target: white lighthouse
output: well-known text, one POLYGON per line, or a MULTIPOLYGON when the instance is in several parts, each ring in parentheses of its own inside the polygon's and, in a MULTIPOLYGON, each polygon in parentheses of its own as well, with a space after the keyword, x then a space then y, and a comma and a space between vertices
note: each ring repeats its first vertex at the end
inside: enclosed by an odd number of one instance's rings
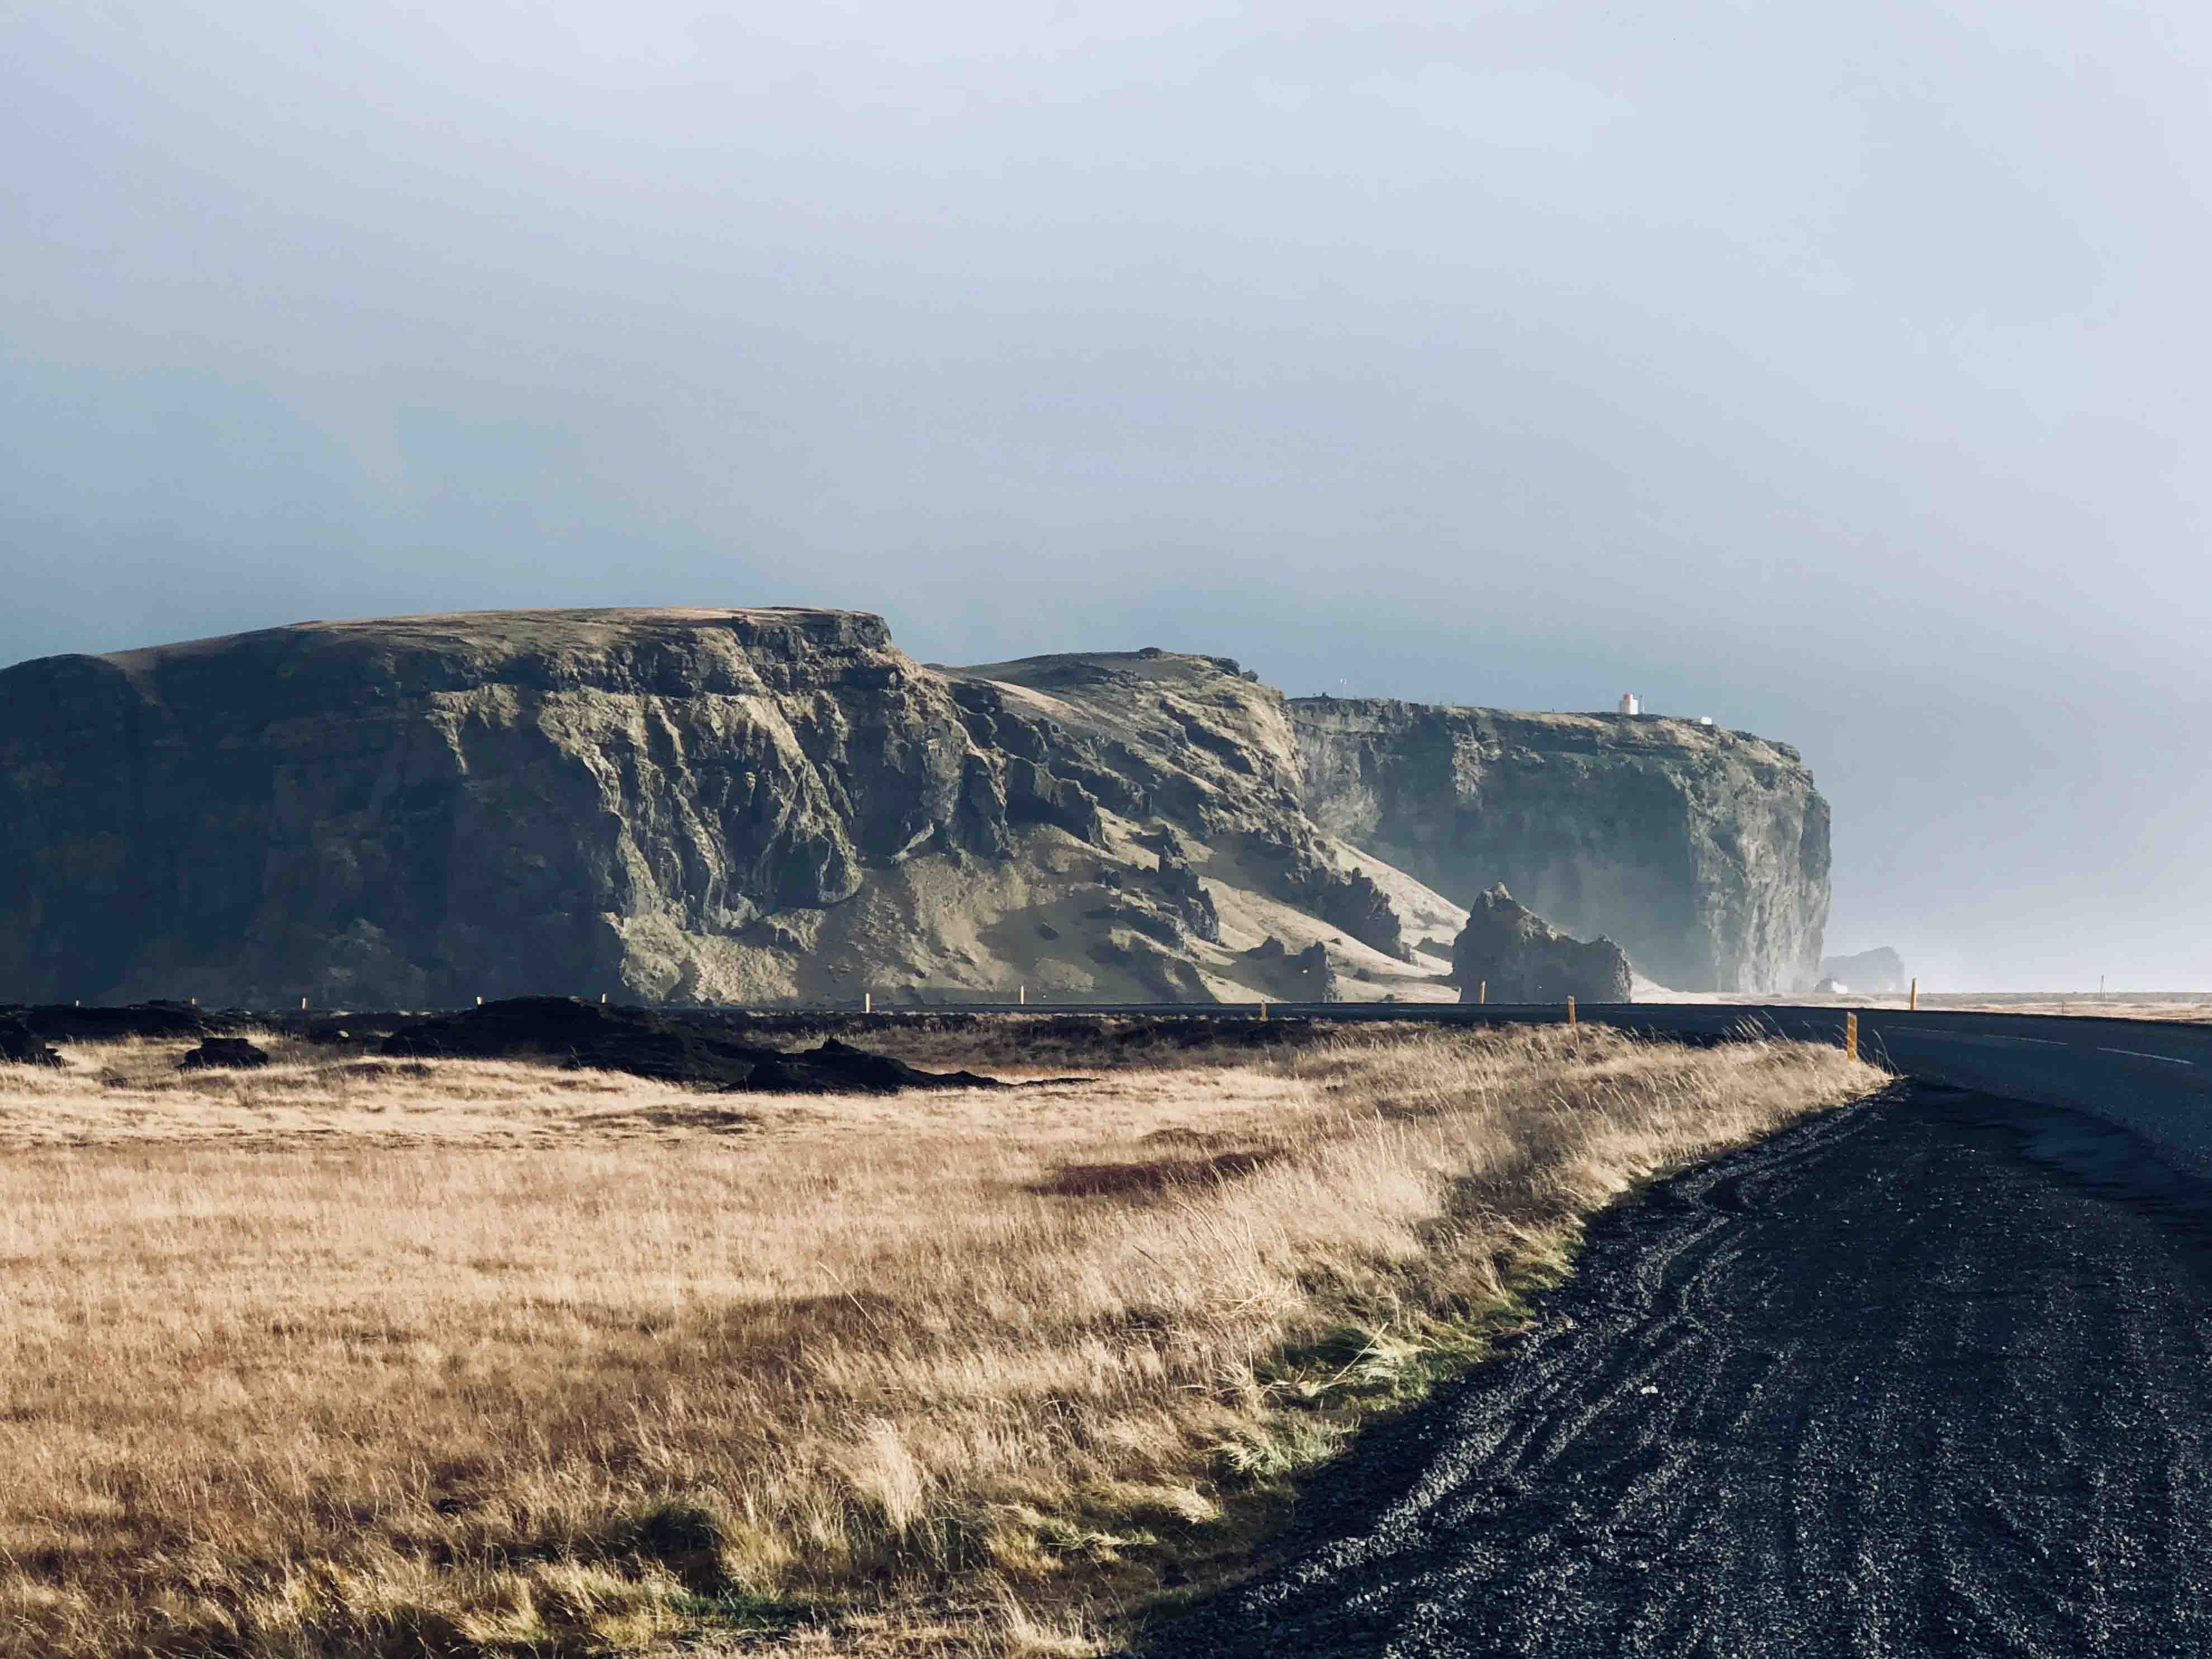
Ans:
POLYGON ((1640 699, 1632 692, 1626 692, 1620 696, 1618 711, 1623 715, 1638 715, 1641 712, 1640 699))

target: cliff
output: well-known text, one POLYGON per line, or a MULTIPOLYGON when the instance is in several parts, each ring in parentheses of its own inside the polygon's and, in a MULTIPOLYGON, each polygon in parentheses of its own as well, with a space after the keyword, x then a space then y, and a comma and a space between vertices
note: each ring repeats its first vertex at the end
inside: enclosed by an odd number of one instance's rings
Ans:
POLYGON ((0 1001, 196 995, 203 1004, 431 1006, 538 992, 712 1000, 1000 994, 1103 1000, 1280 996, 1260 944, 1323 945, 1358 994, 1448 996, 1439 960, 1408 961, 1406 932, 1455 927, 1457 908, 1329 837, 1303 810, 1298 750, 1284 698, 1216 659, 1147 652, 939 671, 911 661, 877 617, 817 610, 509 611, 303 625, 110 655, 46 658, 0 672, 0 1001))
POLYGON ((1795 993, 1816 978, 1829 902, 1829 807, 1794 749, 1751 735, 1662 717, 1534 714, 1321 697, 1291 703, 1307 810, 1318 824, 1462 904, 1500 882, 1538 914, 1570 933, 1615 939, 1643 975, 1677 991, 1795 993))

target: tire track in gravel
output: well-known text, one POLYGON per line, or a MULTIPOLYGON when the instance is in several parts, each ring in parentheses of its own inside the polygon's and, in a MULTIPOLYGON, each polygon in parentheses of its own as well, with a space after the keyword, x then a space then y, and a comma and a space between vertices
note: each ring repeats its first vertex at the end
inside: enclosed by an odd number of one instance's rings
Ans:
POLYGON ((2212 1652, 2212 1184, 2170 1171, 2123 1132, 2087 1115, 1924 1085, 1904 1085, 1658 1183, 1594 1222, 1572 1281, 1547 1297, 1534 1331, 1419 1411, 1367 1436, 1309 1492, 1275 1567, 1152 1633, 1140 1650, 1152 1656, 2133 1656, 2212 1652))

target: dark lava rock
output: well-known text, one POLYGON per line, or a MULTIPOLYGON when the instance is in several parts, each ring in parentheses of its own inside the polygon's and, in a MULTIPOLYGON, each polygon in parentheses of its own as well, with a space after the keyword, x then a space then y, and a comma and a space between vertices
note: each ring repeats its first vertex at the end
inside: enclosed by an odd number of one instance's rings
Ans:
POLYGON ((1158 890, 1189 933, 1200 939, 1217 944, 1221 942, 1219 919, 1215 902, 1189 864, 1168 851, 1159 853, 1158 890))
POLYGON ((790 1093, 895 1092, 902 1089, 997 1088, 1007 1086, 998 1080, 965 1071, 941 1073, 925 1072, 890 1056, 872 1054, 830 1037, 815 1048, 781 1056, 757 1065, 743 1086, 747 1091, 790 1093))
POLYGON ((225 1027, 225 1017, 210 1015, 196 1006, 184 1001, 155 1000, 123 1005, 84 1006, 64 1004, 24 1007, 18 1011, 27 1024, 44 1038, 63 1041, 114 1041, 132 1037, 160 1038, 198 1037, 225 1027))
POLYGON ((19 1015, 0 1016, 0 1063, 24 1064, 57 1067, 64 1064, 58 1053, 45 1045, 19 1015))
POLYGON ((395 1032, 380 1045, 384 1056, 552 1060, 569 1067, 611 1070, 678 1085, 740 1091, 828 1093, 890 1093, 904 1089, 1004 1086, 969 1073, 933 1073, 829 1039, 814 1049, 790 1053, 730 1040, 639 1009, 539 997, 507 1000, 410 1024, 395 1032))
POLYGON ((1272 984, 1272 994, 1279 999, 1308 1003, 1334 1002, 1341 1000, 1338 977, 1323 944, 1317 941, 1303 951, 1292 953, 1280 938, 1271 935, 1243 954, 1248 962, 1264 968, 1272 984))
POLYGON ((264 1066, 270 1063, 269 1053, 244 1038, 211 1036, 204 1039, 199 1047, 185 1054, 179 1061, 178 1069, 185 1071, 208 1069, 249 1069, 264 1066))
POLYGON ((1632 999, 1632 976, 1626 956, 1608 939, 1581 942, 1559 932, 1520 903, 1499 883, 1480 896, 1453 947, 1454 976, 1461 986, 1461 1001, 1475 1001, 1486 981, 1489 1001, 1504 1003, 1561 1002, 1570 997, 1590 1003, 1625 1004, 1632 999))
POLYGON ((1297 975, 1298 1000, 1311 1002, 1333 1002, 1340 1000, 1338 981, 1324 945, 1317 941, 1304 951, 1288 957, 1288 964, 1297 975))
POLYGON ((583 1003, 562 996, 508 999, 402 1026, 379 1046, 384 1056, 550 1060, 574 1066, 611 1070, 668 1082, 728 1088, 742 1085, 762 1061, 781 1057, 777 1050, 708 1036, 635 1009, 583 1003))

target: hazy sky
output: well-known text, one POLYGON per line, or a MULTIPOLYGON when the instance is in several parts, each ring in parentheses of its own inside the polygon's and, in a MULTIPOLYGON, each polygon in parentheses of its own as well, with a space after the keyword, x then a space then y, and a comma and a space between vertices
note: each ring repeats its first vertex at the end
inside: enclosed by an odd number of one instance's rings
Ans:
POLYGON ((0 662, 328 617, 515 605, 815 603, 880 611, 915 656, 951 661, 1153 643, 1237 655, 1277 685, 1532 708, 1601 708, 1621 692, 1796 743, 1836 808, 1835 950, 1894 943, 1936 984, 2212 986, 2207 305, 2212 305, 2212 9, 2179 0, 1656 0, 1650 4, 1208 5, 1204 0, 727 7, 615 0, 0 0, 0 662))

